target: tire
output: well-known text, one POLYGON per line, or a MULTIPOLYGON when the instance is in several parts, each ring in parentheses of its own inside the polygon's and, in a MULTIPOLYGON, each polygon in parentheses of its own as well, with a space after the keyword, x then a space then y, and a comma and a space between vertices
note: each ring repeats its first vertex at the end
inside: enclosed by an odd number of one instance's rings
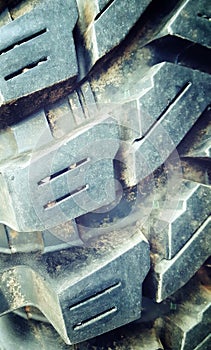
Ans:
POLYGON ((61 0, 1 1, 0 8, 0 98, 0 199, 0 297, 0 349, 56 349, 131 349, 202 350, 210 348, 210 211, 211 174, 210 169, 210 96, 210 18, 211 8, 206 0, 164 1, 160 4, 155 1, 61 0))

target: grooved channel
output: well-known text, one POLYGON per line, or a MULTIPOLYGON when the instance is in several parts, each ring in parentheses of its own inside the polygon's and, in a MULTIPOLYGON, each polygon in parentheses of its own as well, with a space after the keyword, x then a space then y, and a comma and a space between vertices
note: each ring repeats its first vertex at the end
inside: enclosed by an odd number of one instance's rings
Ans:
POLYGON ((66 173, 68 173, 84 164, 86 164, 91 159, 87 158, 85 158, 57 172, 43 179, 38 182, 38 186, 42 186, 47 184, 54 179, 57 178, 66 173))
POLYGON ((39 60, 32 63, 26 66, 21 68, 18 70, 4 77, 5 81, 8 81, 24 73, 29 70, 34 68, 40 64, 46 62, 48 59, 47 55, 46 57, 40 58, 39 60))
POLYGON ((211 17, 205 14, 198 13, 198 15, 197 16, 201 18, 206 20, 211 21, 211 17))
POLYGON ((108 1, 108 2, 104 7, 102 10, 103 11, 101 11, 96 15, 95 20, 95 21, 99 19, 112 4, 112 2, 113 4, 115 0, 112 0, 108 1))
POLYGON ((47 32, 47 28, 45 28, 29 36, 18 41, 11 45, 0 51, 0 55, 1 55, 10 51, 16 46, 18 46, 31 40, 42 35, 43 34, 47 32))
POLYGON ((80 193, 85 191, 89 188, 88 184, 81 186, 69 193, 59 198, 49 202, 43 206, 44 210, 48 210, 53 208, 59 204, 60 204, 64 202, 73 196, 80 193))
POLYGON ((71 311, 77 308, 82 307, 88 303, 89 302, 93 302, 100 298, 101 297, 110 293, 114 290, 120 287, 121 286, 121 282, 119 282, 99 292, 94 295, 83 300, 78 303, 74 304, 69 308, 71 311))
POLYGON ((184 94, 188 91, 192 84, 191 82, 188 82, 184 84, 184 85, 180 90, 170 102, 166 107, 155 121, 143 136, 135 140, 134 142, 136 142, 140 141, 146 137, 161 119, 165 117, 165 116, 177 103, 184 94))
POLYGON ((188 83, 185 83, 183 87, 180 90, 170 102, 160 115, 159 118, 160 119, 171 110, 174 105, 179 101, 181 97, 185 94, 192 84, 191 82, 186 82, 188 83))
POLYGON ((103 312, 98 314, 92 318, 90 318, 75 325, 73 328, 75 331, 79 330, 96 322, 99 321, 107 316, 108 316, 116 312, 117 311, 117 307, 115 306, 103 312))

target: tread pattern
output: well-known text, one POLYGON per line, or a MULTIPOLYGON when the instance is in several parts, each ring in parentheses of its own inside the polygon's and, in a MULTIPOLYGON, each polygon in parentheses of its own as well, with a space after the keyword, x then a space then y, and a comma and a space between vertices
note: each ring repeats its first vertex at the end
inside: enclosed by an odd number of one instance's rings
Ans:
POLYGON ((157 252, 156 245, 158 245, 160 249, 160 256, 166 259, 172 259, 189 239, 197 229, 207 218, 210 214, 211 208, 209 201, 211 190, 209 187, 201 185, 200 184, 188 181, 183 181, 181 188, 173 200, 166 200, 166 202, 158 201, 157 204, 160 207, 159 212, 156 216, 155 222, 152 225, 152 232, 150 232, 150 239, 156 242, 154 248, 157 252))
POLYGON ((144 236, 131 227, 120 235, 114 231, 101 247, 94 241, 89 247, 72 250, 61 251, 56 254, 30 255, 26 259, 25 255, 13 255, 12 263, 10 256, 5 257, 4 264, 5 268, 0 272, 0 293, 5 297, 0 300, 0 315, 31 304, 38 307, 59 333, 67 344, 76 343, 88 339, 101 332, 102 326, 107 331, 139 318, 141 313, 141 295, 140 284, 144 280, 149 269, 149 245, 144 236), (142 266, 135 278, 131 277, 137 262, 142 266), (32 284, 33 294, 28 289, 28 281, 32 284), (61 288, 63 284, 66 279, 65 288, 61 288), (78 280, 76 272, 81 275, 78 280), (40 298, 40 289, 42 289, 42 297, 40 298), (13 284, 17 292, 14 294, 13 284), (136 308, 132 308, 135 302, 136 308), (130 301, 127 296, 131 295, 130 301), (115 276, 112 271, 116 271, 115 276))
POLYGON ((149 122, 148 126, 143 126, 145 129, 141 137, 134 142, 134 149, 129 160, 128 168, 132 170, 129 175, 125 174, 125 178, 128 178, 128 185, 132 186, 148 175, 162 164, 174 150, 206 108, 210 101, 211 93, 209 90, 210 82, 210 76, 205 74, 182 67, 175 66, 169 63, 164 63, 157 67, 158 71, 155 74, 153 87, 143 98, 143 103, 140 97, 140 109, 143 108, 143 115, 145 118, 145 123, 149 122), (164 83, 164 92, 161 98, 157 91, 158 86, 164 83), (203 81, 204 90, 199 89, 203 81), (171 95, 172 94, 171 103, 167 102, 171 95), (165 88, 165 81, 168 82, 168 88, 165 88), (154 96, 159 96, 159 102, 154 96), (167 76, 171 76, 170 82, 167 76), (173 90, 177 87, 177 93, 173 90), (180 79, 184 81, 181 85, 180 79), (179 83, 181 87, 178 89, 179 83), (156 80, 158 84, 156 87, 156 80), (165 97, 165 90, 167 93, 165 97), (151 116, 148 118, 144 116, 151 116))
MULTIPOLYGON (((66 342, 80 342, 109 330, 140 317, 142 300, 141 283, 146 297, 152 299, 170 312, 168 316, 154 323, 152 329, 141 328, 141 333, 129 335, 124 344, 120 341, 109 346, 168 350, 205 349, 211 341, 206 332, 210 311, 210 295, 200 287, 194 290, 188 302, 182 292, 182 307, 178 306, 177 293, 179 288, 186 292, 187 283, 210 255, 210 152, 209 125, 202 120, 209 117, 211 93, 208 60, 190 56, 210 53, 210 9, 207 0, 164 1, 161 6, 150 0, 140 1, 100 0, 54 1, 42 0, 30 9, 27 1, 17 6, 17 1, 8 2, 9 8, 1 4, 0 25, 0 63, 2 67, 0 83, 1 101, 1 127, 11 125, 0 132, 1 203, 8 203, 1 206, 0 249, 2 256, 0 309, 2 313, 33 303, 39 306, 66 342), (180 191, 168 201, 168 159, 177 148, 183 180, 180 191), (134 206, 134 212, 123 222, 121 209, 128 210, 123 204, 113 222, 109 222, 109 209, 118 201, 114 178, 121 181, 123 198, 131 198, 130 209, 134 206), (88 222, 90 213, 98 215, 104 209, 105 231, 81 224, 88 222), (45 300, 40 300, 38 290, 35 296, 25 288, 27 281, 39 282, 44 277, 45 300), (108 161, 99 164, 89 173, 88 161, 90 156, 87 140, 93 143, 98 140, 100 145, 93 150, 92 160, 101 160, 103 152, 108 161), (89 175, 93 188, 94 203, 82 194, 89 189, 83 184, 82 167, 89 175), (156 185, 142 196, 143 203, 136 203, 133 194, 154 178, 156 185), (60 215, 51 209, 61 205, 66 221, 59 225, 60 215), (12 281, 17 284, 18 291, 26 291, 22 300, 11 287, 12 281), (27 175, 32 176, 33 198, 29 195, 27 175), (58 157, 50 153, 61 143, 63 148, 58 157), (53 192, 42 190, 50 180, 53 185, 53 192), (58 158, 53 168, 47 169, 49 160, 58 158), (111 120, 106 126, 100 122, 109 116, 111 120), (56 320, 52 315, 53 304, 57 307, 56 320), (78 206, 73 197, 82 195, 78 206), (110 146, 107 139, 108 133, 113 142, 110 146), (163 178, 167 179, 165 184, 157 185, 163 178), (78 154, 82 144, 85 151, 78 154), (104 198, 108 186, 109 197, 104 198), (49 216, 42 214, 47 208, 49 216), (71 171, 70 179, 65 176, 71 171), (32 206, 38 202, 38 209, 32 206), (192 313, 187 315, 191 307, 192 313)), ((12 322, 4 316, 5 323, 12 322)), ((80 345, 87 348, 87 343, 80 345)))
POLYGON ((210 326, 211 304, 210 294, 209 290, 201 286, 195 289, 194 293, 190 291, 190 293, 187 299, 183 301, 183 306, 178 309, 173 315, 167 317, 165 323, 165 340, 168 345, 169 349, 182 350, 187 350, 192 349, 196 350, 201 349, 208 349, 210 342, 210 331, 209 333, 210 326))
POLYGON ((149 4, 151 0, 145 0, 141 2, 137 0, 132 0, 129 2, 125 0, 101 1, 102 0, 94 1, 88 1, 78 1, 79 11, 80 16, 79 19, 79 24, 82 40, 82 45, 86 48, 84 53, 86 60, 86 73, 90 70, 95 63, 103 56, 118 45, 126 36, 149 4))
MULTIPOLYGON (((105 118, 100 122, 90 125, 79 132, 76 136, 71 134, 67 136, 61 141, 50 144, 48 148, 44 151, 40 148, 33 153, 28 154, 19 159, 14 159, 10 162, 6 162, 2 165, 0 178, 2 191, 1 196, 3 202, 10 203, 10 205, 1 207, 0 212, 1 222, 20 232, 28 232, 47 229, 56 226, 81 215, 111 203, 115 198, 115 189, 114 178, 113 159, 119 147, 118 128, 116 121, 111 118, 105 118), (103 138, 105 140, 104 145, 104 159, 101 155, 103 138), (101 150, 98 146, 98 153, 96 147, 98 141, 101 146, 101 150), (24 212, 24 218, 20 213, 24 212), (25 193, 24 197, 21 195, 25 193)), ((44 133, 38 146, 42 145, 42 138, 46 139, 44 133)))
POLYGON ((173 258, 169 260, 163 259, 158 262, 153 264, 152 271, 153 272, 149 275, 149 279, 145 281, 146 293, 152 297, 158 302, 160 302, 165 299, 172 294, 186 283, 210 256, 211 252, 210 246, 211 246, 210 238, 209 234, 211 226, 211 218, 208 218, 199 228, 188 241, 173 258))
POLYGON ((211 46, 210 36, 209 34, 211 29, 210 28, 211 8, 210 4, 206 0, 200 1, 195 2, 194 0, 187 0, 183 1, 181 5, 161 32, 161 35, 172 35, 184 38, 194 43, 200 44, 210 48, 211 46))
MULTIPOLYGON (((75 82, 78 71, 75 48, 72 32, 76 24, 78 14, 75 2, 71 0, 63 1, 57 0, 53 2, 46 0, 32 6, 26 7, 26 12, 13 19, 7 9, 4 13, 4 19, 0 22, 2 25, 0 29, 0 62, 1 70, 0 85, 1 99, 0 103, 2 107, 21 98, 43 91, 42 99, 46 98, 46 89, 66 81, 72 84, 75 82), (62 26, 59 24, 62 20, 62 26), (10 22, 5 24, 8 20, 10 22)), ((2 123, 8 123, 2 119, 2 123)), ((3 114, 1 118, 5 118, 3 114)))

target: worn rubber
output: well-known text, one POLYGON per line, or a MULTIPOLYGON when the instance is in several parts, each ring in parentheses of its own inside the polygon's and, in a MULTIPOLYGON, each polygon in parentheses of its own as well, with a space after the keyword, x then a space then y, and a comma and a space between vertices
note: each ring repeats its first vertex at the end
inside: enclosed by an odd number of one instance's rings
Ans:
POLYGON ((211 174, 210 170, 211 140, 210 116, 211 86, 210 66, 211 52, 211 8, 207 0, 162 1, 162 5, 150 0, 140 1, 73 0, 59 1, 38 0, 34 1, 1 1, 0 6, 0 139, 0 281, 0 347, 5 350, 26 348, 61 349, 128 349, 203 350, 209 348, 210 301, 210 214, 211 174), (130 322, 130 324, 99 338, 94 337, 130 322))

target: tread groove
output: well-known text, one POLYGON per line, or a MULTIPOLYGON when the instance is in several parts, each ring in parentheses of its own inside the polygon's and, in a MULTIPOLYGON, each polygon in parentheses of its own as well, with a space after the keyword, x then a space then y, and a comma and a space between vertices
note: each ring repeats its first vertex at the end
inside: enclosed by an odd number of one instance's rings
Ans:
POLYGON ((38 37, 42 35, 48 31, 48 30, 49 29, 45 28, 37 32, 35 32, 35 33, 20 40, 19 40, 13 44, 0 51, 0 55, 4 54, 10 51, 16 46, 20 46, 20 45, 32 40, 33 39, 38 37))
POLYGON ((68 173, 86 163, 89 162, 89 158, 85 158, 57 172, 50 176, 45 178, 38 182, 38 186, 42 186, 45 185, 50 182, 54 179, 59 177, 64 174, 68 173))
POLYGON ((158 122, 160 120, 170 111, 181 98, 189 89, 192 85, 192 82, 186 82, 183 86, 175 96, 169 103, 163 111, 151 126, 144 135, 143 135, 139 138, 137 138, 133 143, 138 142, 142 140, 148 135, 158 122))
POLYGON ((116 312, 117 312, 117 307, 115 306, 95 316, 73 326, 73 328, 75 331, 79 330, 96 322, 101 320, 107 316, 108 316, 116 312))
POLYGON ((95 301, 99 298, 110 293, 114 290, 120 287, 121 286, 121 282, 118 282, 102 290, 94 295, 91 296, 83 300, 78 303, 72 305, 72 306, 68 309, 73 310, 77 308, 82 307, 88 303, 89 302, 95 301))
POLYGON ((102 16, 105 12, 112 4, 113 2, 114 4, 115 0, 112 0, 108 1, 108 2, 104 7, 102 10, 102 11, 99 12, 96 16, 94 20, 96 21, 97 20, 102 16))
POLYGON ((26 66, 21 68, 21 69, 16 70, 15 72, 11 73, 3 78, 5 79, 3 80, 8 81, 19 76, 24 73, 36 67, 40 64, 47 62, 49 59, 49 57, 47 56, 45 56, 36 61, 26 66))
POLYGON ((75 195, 81 193, 85 191, 90 187, 86 184, 86 185, 81 186, 69 193, 53 201, 49 202, 43 206, 44 210, 48 210, 53 208, 58 205, 64 202, 75 195))
POLYGON ((211 21, 211 17, 205 14, 198 13, 198 15, 197 16, 201 18, 206 20, 211 21))

